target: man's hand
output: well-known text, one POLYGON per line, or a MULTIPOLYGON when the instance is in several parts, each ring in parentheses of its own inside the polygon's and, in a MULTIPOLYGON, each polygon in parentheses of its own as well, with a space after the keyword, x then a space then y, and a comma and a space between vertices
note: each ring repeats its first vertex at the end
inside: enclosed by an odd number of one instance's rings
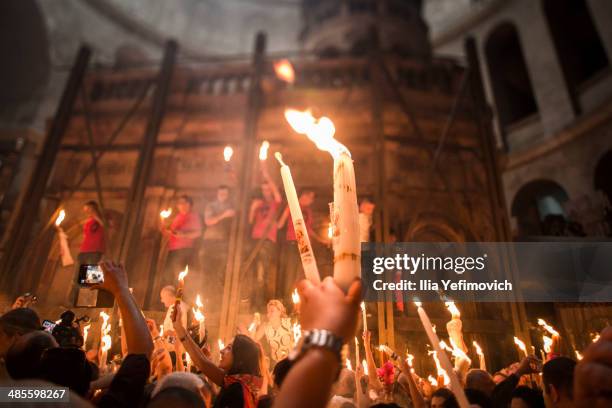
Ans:
POLYGON ((183 326, 181 316, 181 304, 179 303, 174 305, 170 306, 172 308, 171 314, 176 312, 176 319, 174 319, 172 323, 173 325, 174 330, 176 333, 177 337, 182 338, 186 336, 187 332, 185 327, 183 326), (175 307, 176 309, 175 311, 174 309, 175 307))
POLYGON ((100 266, 104 274, 104 280, 101 284, 92 286, 91 289, 104 289, 115 295, 124 291, 129 291, 127 274, 123 265, 122 264, 109 261, 102 261, 100 266))
POLYGON ((361 281, 355 280, 346 294, 336 284, 331 277, 326 277, 318 287, 307 280, 302 280, 298 286, 301 300, 300 321, 303 330, 317 329, 328 330, 346 341, 354 336, 357 326, 359 306, 361 298, 361 281))
POLYGON ((587 347, 583 354, 583 358, 577 365, 574 372, 574 403, 576 407, 583 408, 602 408, 612 406, 612 328, 608 327, 602 331, 600 338, 597 342, 593 343, 587 347))
POLYGON ((152 338, 155 338, 159 336, 159 330, 155 320, 151 319, 152 318, 147 318, 146 320, 147 326, 151 334, 152 338))
POLYGON ((521 362, 515 373, 519 378, 523 375, 537 373, 541 370, 541 362, 534 356, 526 356, 521 362))

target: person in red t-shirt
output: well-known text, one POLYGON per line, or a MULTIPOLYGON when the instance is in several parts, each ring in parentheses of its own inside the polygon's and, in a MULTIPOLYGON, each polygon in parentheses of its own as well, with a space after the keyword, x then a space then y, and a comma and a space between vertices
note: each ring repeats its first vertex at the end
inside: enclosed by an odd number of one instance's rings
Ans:
MULTIPOLYGON (((296 237, 292 219, 290 213, 288 205, 283 212, 278 222, 278 228, 281 229, 287 223, 285 242, 283 246, 284 263, 279 281, 280 281, 279 287, 283 298, 288 299, 296 284, 299 280, 304 278, 302 265, 296 242, 296 237)), ((314 190, 302 190, 299 196, 299 201, 306 228, 311 242, 316 241, 326 245, 329 243, 322 238, 312 229, 313 221, 312 205, 316 196, 314 190)))
POLYGON ((202 234, 202 225, 200 216, 192 211, 193 201, 188 195, 181 195, 177 202, 177 207, 178 213, 169 226, 162 223, 161 228, 162 232, 168 239, 168 253, 162 279, 162 286, 170 285, 175 283, 178 275, 186 266, 192 262, 196 240, 202 234))
MULTIPOLYGON (((76 264, 76 269, 77 277, 81 265, 88 265, 97 264, 100 262, 105 251, 105 233, 103 217, 101 211, 97 202, 93 201, 89 201, 84 204, 82 211, 88 217, 82 222, 83 228, 83 238, 80 246, 76 264)), ((71 296, 72 300, 77 301, 78 286, 75 278, 71 296)))
POLYGON ((261 197, 255 198, 251 203, 249 215, 249 222, 252 226, 251 235, 253 246, 254 248, 261 242, 261 246, 253 263, 253 272, 254 284, 250 286, 252 289, 251 298, 256 305, 263 306, 267 300, 273 297, 271 285, 270 272, 276 251, 277 233, 277 213, 281 203, 281 195, 276 185, 270 176, 264 165, 261 170, 265 181, 261 184, 261 197))

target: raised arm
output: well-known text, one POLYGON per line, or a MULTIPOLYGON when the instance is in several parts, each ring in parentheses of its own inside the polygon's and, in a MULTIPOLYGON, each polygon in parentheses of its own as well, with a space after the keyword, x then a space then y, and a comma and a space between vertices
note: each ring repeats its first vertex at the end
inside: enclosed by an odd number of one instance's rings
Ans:
MULTIPOLYGON (((223 386, 223 380, 225 375, 225 371, 215 365, 202 351, 191 337, 184 326, 180 318, 173 322, 173 326, 179 340, 192 359, 194 365, 206 376, 213 382, 219 386, 223 386)), ((179 304, 176 313, 181 313, 180 306, 179 304)))
POLYGON ((427 408, 427 404, 421 393, 418 388, 413 376, 411 369, 407 362, 403 359, 399 358, 400 366, 402 373, 398 379, 398 382, 406 388, 408 389, 414 408, 427 408))
MULTIPOLYGON (((301 281, 298 287, 302 301, 300 320, 303 330, 321 329, 327 330, 346 341, 354 336, 357 325, 359 305, 361 294, 361 283, 357 280, 352 284, 347 295, 335 284, 332 278, 328 277, 319 285, 315 285, 306 280, 301 281)), ((321 348, 313 347, 304 351, 303 355, 296 362, 287 375, 275 402, 275 407, 286 408, 299 408, 324 407, 328 403, 332 385, 335 381, 340 368, 340 362, 338 356, 328 348, 321 348)))
POLYGON ((369 386, 378 392, 382 390, 383 387, 381 383, 376 374, 377 367, 375 362, 371 348, 371 331, 363 331, 363 340, 366 357, 366 361, 369 368, 368 372, 369 386))
POLYGON ((104 261, 101 265, 104 275, 104 282, 96 288, 106 289, 113 294, 117 302, 122 319, 123 326, 125 333, 125 338, 128 354, 144 354, 149 360, 153 349, 153 343, 144 317, 135 300, 129 290, 127 275, 123 265, 108 261, 104 261))
POLYGON ((262 167, 262 174, 264 178, 269 185, 272 191, 274 197, 274 201, 278 203, 280 203, 282 199, 282 197, 278 188, 278 187, 270 175, 266 166, 264 164, 262 167))

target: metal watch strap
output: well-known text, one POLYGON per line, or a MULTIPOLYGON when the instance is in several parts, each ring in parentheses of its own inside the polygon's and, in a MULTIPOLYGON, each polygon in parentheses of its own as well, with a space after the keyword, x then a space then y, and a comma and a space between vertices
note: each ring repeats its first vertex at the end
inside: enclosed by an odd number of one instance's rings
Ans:
POLYGON ((325 348, 333 352, 337 357, 340 362, 340 355, 343 344, 343 339, 339 337, 327 330, 312 329, 314 330, 304 331, 304 341, 302 345, 303 351, 313 347, 318 347, 325 348))

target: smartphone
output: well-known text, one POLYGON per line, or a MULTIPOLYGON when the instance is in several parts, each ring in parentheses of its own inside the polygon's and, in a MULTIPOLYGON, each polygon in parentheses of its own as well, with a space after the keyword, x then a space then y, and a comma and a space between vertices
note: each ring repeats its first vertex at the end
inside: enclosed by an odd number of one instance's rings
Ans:
POLYGON ((104 274, 100 266, 96 264, 82 264, 80 266, 78 278, 78 284, 85 286, 95 285, 104 282, 104 274))
POLYGON ((51 333, 56 325, 56 323, 52 321, 46 320, 44 320, 42 324, 43 330, 47 332, 51 333))

